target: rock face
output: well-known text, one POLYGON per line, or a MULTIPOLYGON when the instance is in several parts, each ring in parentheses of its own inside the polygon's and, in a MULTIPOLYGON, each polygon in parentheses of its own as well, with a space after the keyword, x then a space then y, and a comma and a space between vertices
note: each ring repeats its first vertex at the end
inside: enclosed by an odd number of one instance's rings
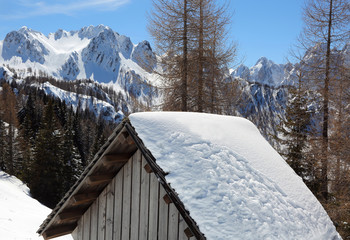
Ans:
POLYGON ((232 71, 231 76, 234 78, 240 78, 250 82, 258 83, 274 87, 278 87, 284 85, 286 80, 288 79, 290 68, 290 64, 277 64, 270 60, 265 57, 261 57, 253 67, 249 68, 245 65, 241 65, 236 69, 232 71))
POLYGON ((60 79, 68 80, 83 79, 92 79, 101 83, 116 83, 118 89, 139 89, 132 92, 141 97, 148 97, 150 90, 148 86, 152 84, 152 80, 154 77, 151 73, 156 66, 156 56, 153 52, 149 43, 146 40, 136 45, 131 42, 130 38, 117 33, 108 27, 102 25, 94 26, 85 27, 77 31, 66 31, 61 29, 46 36, 41 33, 28 28, 24 27, 17 31, 10 32, 0 44, 0 65, 8 65, 20 73, 19 77, 25 77, 40 73, 60 79), (141 85, 129 87, 137 82, 141 85))
MULTIPOLYGON (((116 119, 117 116, 137 111, 138 106, 148 106, 158 99, 158 92, 154 86, 153 81, 157 77, 151 72, 157 67, 156 56, 148 42, 144 41, 136 45, 132 43, 130 38, 119 34, 108 27, 102 25, 85 27, 77 31, 68 31, 60 29, 46 36, 41 33, 25 27, 9 33, 4 40, 0 42, 0 79, 12 80, 14 74, 19 79, 31 76, 53 77, 57 79, 70 81, 84 79, 94 80, 102 88, 107 89, 110 95, 106 97, 106 102, 100 103, 101 107, 94 107, 93 103, 89 104, 97 116, 102 112, 107 115, 106 119, 116 119)), ((78 99, 73 99, 76 94, 72 88, 69 92, 56 86, 48 85, 43 89, 46 93, 66 101, 73 105, 79 103, 78 99)), ((98 102, 94 97, 101 95, 101 89, 97 90, 92 86, 85 86, 89 91, 80 96, 80 102, 84 102, 87 95, 92 94, 91 99, 95 99, 94 102, 98 102)), ((82 87, 82 82, 78 87, 82 87)))
POLYGON ((17 31, 13 31, 7 34, 5 38, 3 43, 3 47, 2 56, 4 60, 10 60, 13 56, 17 56, 21 58, 23 62, 29 61, 33 62, 37 62, 44 65, 45 60, 45 56, 49 54, 49 51, 45 47, 35 36, 41 37, 43 35, 30 29, 24 27, 17 31))

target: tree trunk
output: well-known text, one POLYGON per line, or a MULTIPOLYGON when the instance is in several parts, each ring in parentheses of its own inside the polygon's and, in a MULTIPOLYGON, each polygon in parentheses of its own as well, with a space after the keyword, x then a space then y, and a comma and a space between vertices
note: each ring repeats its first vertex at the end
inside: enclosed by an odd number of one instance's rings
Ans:
POLYGON ((188 23, 187 25, 188 18, 187 5, 187 0, 184 0, 184 4, 183 29, 183 67, 181 75, 182 73, 181 100, 181 110, 183 111, 187 111, 187 97, 188 99, 187 92, 187 88, 188 68, 188 23))
POLYGON ((326 201, 328 200, 328 154, 328 130, 329 108, 329 84, 330 72, 331 44, 331 40, 332 42, 331 35, 332 23, 333 11, 332 13, 333 5, 333 0, 330 0, 329 14, 328 27, 327 44, 326 61, 325 75, 324 88, 323 111, 323 132, 322 130, 323 144, 322 148, 323 150, 323 156, 324 158, 322 164, 322 193, 326 201))
POLYGON ((203 6, 203 0, 200 0, 200 11, 199 38, 199 50, 198 54, 199 54, 198 58, 199 62, 198 71, 198 97, 197 101, 198 108, 198 112, 203 112, 203 94, 204 78, 203 69, 204 61, 203 56, 204 58, 204 25, 203 6))

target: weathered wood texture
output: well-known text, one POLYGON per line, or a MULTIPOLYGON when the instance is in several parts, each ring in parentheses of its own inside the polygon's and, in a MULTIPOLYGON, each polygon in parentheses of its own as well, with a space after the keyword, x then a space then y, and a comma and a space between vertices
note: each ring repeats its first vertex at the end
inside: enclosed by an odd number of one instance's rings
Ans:
POLYGON ((153 172, 149 171, 144 167, 148 164, 138 150, 123 167, 107 186, 96 200, 84 214, 82 218, 79 220, 78 225, 74 232, 73 236, 75 240, 118 240, 122 239, 139 240, 189 240, 184 231, 189 228, 180 215, 174 204, 165 200, 166 193, 164 189, 153 172))

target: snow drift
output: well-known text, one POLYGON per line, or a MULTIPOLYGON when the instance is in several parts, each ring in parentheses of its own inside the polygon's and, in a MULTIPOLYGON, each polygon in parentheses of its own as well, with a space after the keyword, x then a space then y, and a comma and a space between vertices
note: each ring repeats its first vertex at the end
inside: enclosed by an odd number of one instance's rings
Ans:
MULTIPOLYGON (((9 175, 2 171, 0 171, 0 239, 9 240, 25 240, 43 239, 35 232, 42 221, 51 211, 50 209, 44 206, 30 196, 28 187, 15 177, 9 175)), ((73 238, 70 235, 55 239, 68 240, 73 238)))
POLYGON ((208 239, 311 239, 341 239, 330 219, 321 205, 302 181, 273 148, 267 142, 252 123, 242 118, 195 113, 164 113, 138 113, 130 115, 130 120, 139 136, 157 160, 157 164, 170 174, 165 177, 176 191, 200 229, 208 239))

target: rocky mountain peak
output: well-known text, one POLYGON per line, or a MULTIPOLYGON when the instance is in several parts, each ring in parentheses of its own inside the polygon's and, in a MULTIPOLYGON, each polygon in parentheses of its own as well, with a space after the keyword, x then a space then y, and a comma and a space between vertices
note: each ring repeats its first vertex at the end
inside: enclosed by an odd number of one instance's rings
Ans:
POLYGON ((91 26, 81 28, 78 32, 78 34, 81 39, 86 38, 91 39, 97 36, 103 31, 108 30, 106 31, 110 31, 112 30, 108 27, 101 24, 97 26, 95 26, 89 25, 91 26))
POLYGON ((4 60, 10 60, 13 56, 17 56, 21 58, 24 63, 28 60, 34 62, 38 62, 43 64, 45 60, 44 56, 48 54, 49 52, 42 43, 35 38, 31 33, 36 33, 36 32, 26 27, 22 27, 19 31, 13 31, 7 34, 4 40, 3 45, 2 56, 4 60))

